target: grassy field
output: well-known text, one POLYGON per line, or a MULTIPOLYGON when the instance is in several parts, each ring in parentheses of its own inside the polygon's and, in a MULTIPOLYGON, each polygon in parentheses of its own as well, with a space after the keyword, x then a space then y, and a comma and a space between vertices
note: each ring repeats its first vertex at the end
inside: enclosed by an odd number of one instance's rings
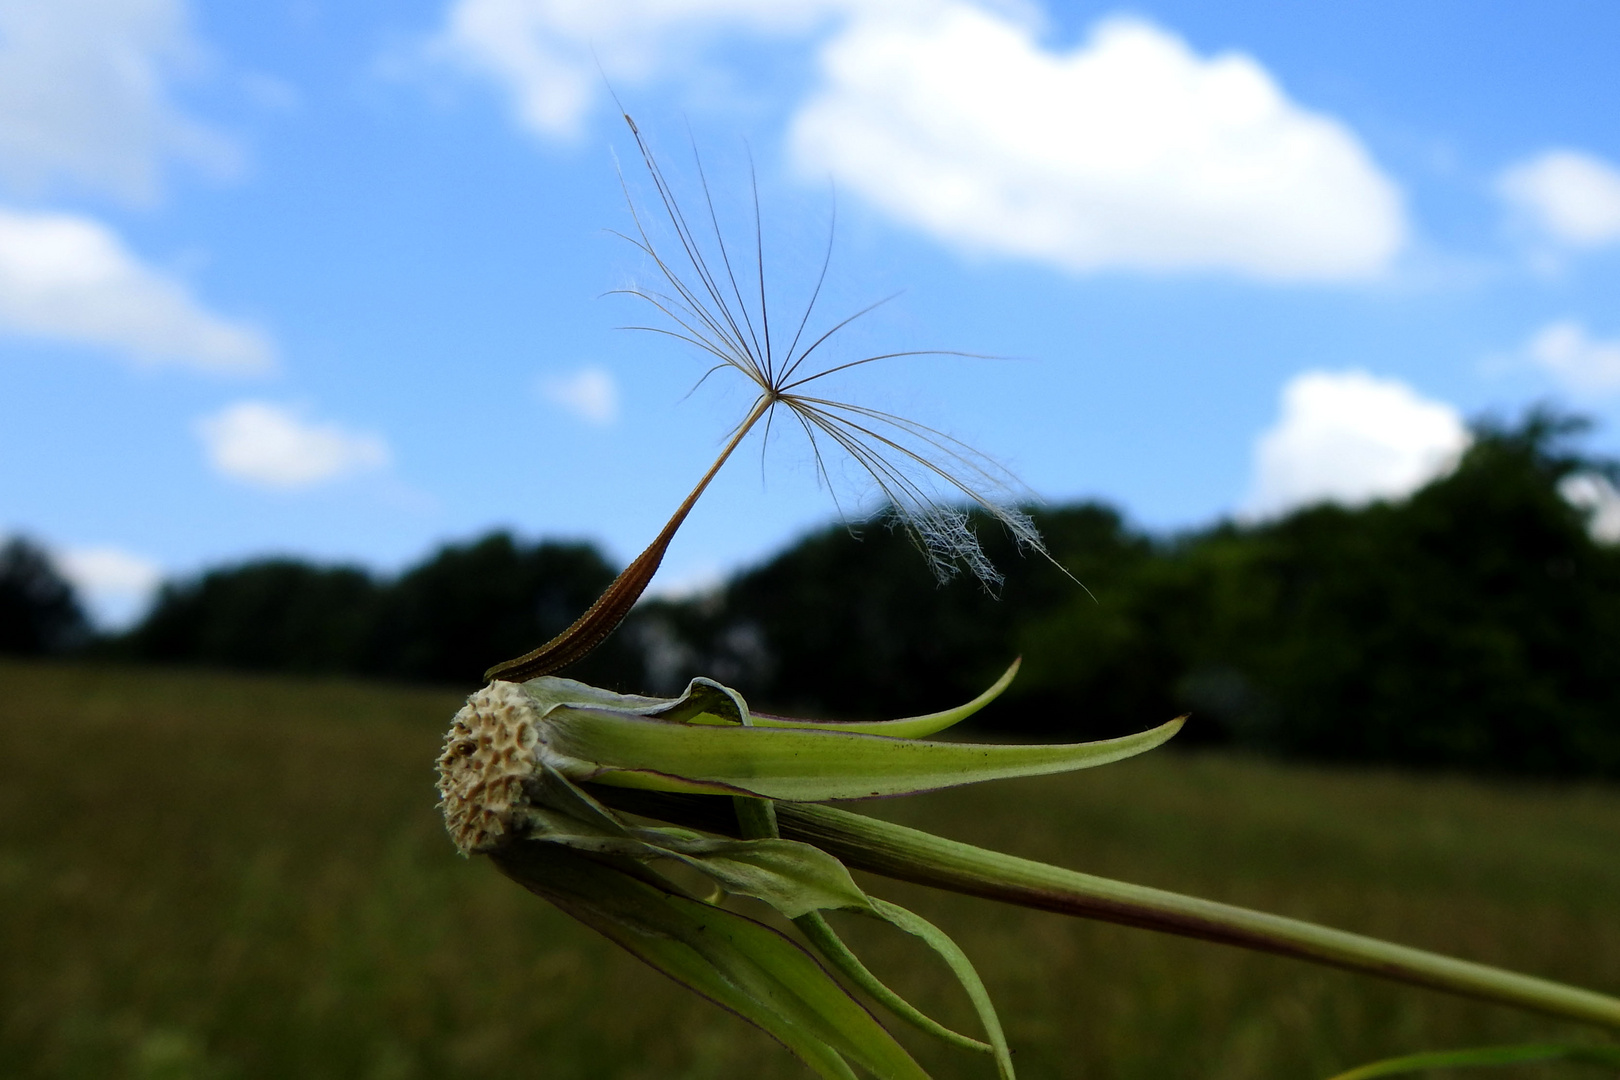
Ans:
MULTIPOLYGON (((766 1037, 628 959, 481 864, 456 857, 435 816, 431 768, 455 695, 367 684, 0 663, 0 717, 7 757, 0 785, 0 1076, 161 1078, 804 1077, 807 1073, 766 1037)), ((1456 779, 1285 767, 1223 756, 1160 754, 1066 778, 996 785, 867 807, 948 835, 1099 873, 1268 909, 1620 992, 1620 789, 1499 786, 1456 779)), ((1504 1010, 1230 949, 1011 909, 872 880, 867 884, 945 925, 977 961, 1002 1009, 1023 1078, 1082 1077, 1115 1080, 1309 1080, 1373 1057, 1412 1049, 1559 1036, 1604 1037, 1504 1010)), ((856 924, 850 931, 895 984, 947 1018, 970 1022, 945 978, 905 942, 856 924)), ((991 1076, 985 1061, 916 1048, 939 1078, 991 1076)), ((1489 1076, 1592 1075, 1528 1069, 1489 1076)))

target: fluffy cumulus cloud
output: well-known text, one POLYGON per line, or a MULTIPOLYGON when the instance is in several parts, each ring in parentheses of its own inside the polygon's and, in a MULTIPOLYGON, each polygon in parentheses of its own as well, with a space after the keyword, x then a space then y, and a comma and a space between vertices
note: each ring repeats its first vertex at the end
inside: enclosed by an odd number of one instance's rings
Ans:
POLYGON ((283 490, 306 488, 386 466, 391 458, 386 443, 377 435, 350 431, 336 424, 308 421, 297 412, 266 402, 248 401, 235 404, 199 421, 196 427, 211 465, 222 475, 258 487, 283 490))
POLYGON ((823 58, 826 82, 793 121, 792 148, 806 171, 824 170, 904 222, 967 247, 1033 258, 1076 270, 1121 267, 1151 270, 1222 269, 1278 281, 1362 278, 1383 271, 1404 245, 1406 228, 1400 195, 1345 125, 1292 103, 1259 62, 1238 53, 1200 57, 1174 35, 1136 17, 1104 19, 1081 46, 1064 52, 1046 49, 1025 26, 961 3, 945 5, 928 20, 862 19, 828 44, 823 58))
POLYGON ((173 99, 169 87, 176 77, 198 70, 204 54, 190 29, 184 0, 0 0, 0 177, 13 188, 31 193, 61 185, 107 193, 141 203, 157 195, 165 159, 181 158, 217 171, 233 167, 237 153, 227 138, 187 115, 173 99))
POLYGON ((601 82, 592 53, 610 77, 634 82, 698 70, 703 43, 741 34, 817 39, 820 81, 796 111, 789 135, 791 152, 809 177, 829 175, 899 221, 966 248, 1040 260, 1069 269, 1226 270, 1274 280, 1338 280, 1372 276, 1386 269, 1407 242, 1402 196, 1345 124, 1293 103, 1259 62, 1238 52, 1201 57, 1174 35, 1140 18, 1107 18, 1076 49, 1050 49, 1016 9, 949 0, 603 0, 593 5, 554 0, 457 0, 439 47, 505 86, 524 125, 545 135, 577 132, 601 82))
POLYGON ((1378 378, 1361 371, 1335 372, 1311 371, 1294 377, 1281 394, 1281 416, 1256 442, 1252 490, 1245 510, 1252 516, 1270 516, 1315 503, 1332 502, 1354 506, 1381 499, 1400 498, 1453 468, 1471 439, 1459 412, 1447 403, 1426 399, 1398 380, 1378 378))
POLYGON ((1547 238, 1575 247, 1595 247, 1620 242, 1620 168, 1595 156, 1573 150, 1553 149, 1506 169, 1498 180, 1498 190, 1503 198, 1547 238))
POLYGON ((1565 319, 1550 323, 1531 336, 1524 348, 1525 355, 1534 364, 1548 372, 1568 389, 1584 394, 1604 394, 1620 390, 1620 339, 1595 339, 1579 321, 1565 319))
POLYGON ((540 393, 547 400, 588 423, 600 426, 612 423, 618 416, 618 387, 610 372, 592 365, 566 376, 545 376, 539 382, 540 393))
POLYGON ((142 612, 162 579, 162 569, 151 560, 117 547, 105 545, 65 549, 55 553, 55 560, 61 572, 87 602, 97 622, 104 627, 118 627, 128 624, 142 612))
POLYGON ((214 371, 251 372, 264 370, 273 365, 273 350, 265 336, 252 327, 209 312, 176 279, 140 261, 108 228, 89 218, 65 213, 18 213, 0 210, 0 331, 108 348, 147 362, 177 364, 214 371))

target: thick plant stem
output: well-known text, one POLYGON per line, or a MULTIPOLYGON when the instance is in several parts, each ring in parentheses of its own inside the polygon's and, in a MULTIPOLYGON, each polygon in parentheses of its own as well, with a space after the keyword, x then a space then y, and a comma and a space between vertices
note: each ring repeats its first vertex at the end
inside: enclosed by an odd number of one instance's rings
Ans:
MULTIPOLYGON (((918 830, 823 805, 778 802, 776 808, 781 837, 817 845, 850 866, 892 878, 1034 908, 1181 935, 1315 962, 1572 1020, 1620 1030, 1620 998, 1285 917, 1076 872, 938 837, 918 830)), ((716 831, 736 832, 726 801, 697 796, 596 788, 603 799, 627 810, 716 831)))

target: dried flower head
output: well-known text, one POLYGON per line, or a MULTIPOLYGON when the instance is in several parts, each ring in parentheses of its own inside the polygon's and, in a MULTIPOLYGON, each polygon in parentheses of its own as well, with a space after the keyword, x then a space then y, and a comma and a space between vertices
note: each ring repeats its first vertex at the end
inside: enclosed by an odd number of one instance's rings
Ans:
POLYGON ((511 833, 512 815, 523 803, 523 785, 535 772, 534 752, 538 738, 535 714, 528 695, 514 683, 495 681, 472 695, 454 718, 438 763, 440 803, 448 832, 461 852, 469 854, 495 849, 511 833))
POLYGON ((864 892, 837 858, 814 846, 779 836, 774 800, 813 801, 903 794, 995 779, 1066 772, 1106 764, 1152 749, 1174 735, 1180 721, 1119 739, 1068 745, 1002 745, 936 741, 930 738, 972 715, 1007 688, 1017 663, 981 696, 951 710, 893 721, 828 723, 754 714, 737 691, 699 677, 676 699, 623 695, 553 676, 518 684, 497 680, 474 694, 453 719, 439 763, 440 804, 448 831, 462 853, 489 855, 507 875, 605 933, 655 967, 774 1034, 825 1077, 851 1078, 846 1057, 884 1080, 925 1080, 926 1075, 886 1030, 793 941, 717 904, 724 894, 760 900, 794 922, 825 961, 901 1019, 953 1045, 991 1055, 1003 1080, 1014 1080, 1010 1053, 993 1007, 971 963, 950 938, 918 915, 864 892), (878 919, 924 940, 955 975, 978 1012, 985 1039, 964 1035, 923 1014, 876 978, 839 938, 820 913, 838 909, 878 919), (743 833, 736 840, 636 823, 606 805, 612 790, 729 796, 743 833), (674 863, 708 877, 718 892, 705 902, 658 872, 658 865, 674 863))

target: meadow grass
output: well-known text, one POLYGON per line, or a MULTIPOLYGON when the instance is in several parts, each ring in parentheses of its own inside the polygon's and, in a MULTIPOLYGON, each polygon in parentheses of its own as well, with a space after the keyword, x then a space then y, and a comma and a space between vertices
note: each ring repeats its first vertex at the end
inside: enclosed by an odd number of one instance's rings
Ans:
MULTIPOLYGON (((481 864, 456 856, 435 812, 432 764, 458 694, 377 684, 0 661, 0 725, 8 754, 0 792, 0 1075, 39 1077, 286 1077, 803 1078, 807 1071, 766 1037, 638 964, 481 864)), ((1620 991, 1620 791, 1285 766, 1220 755, 1159 753, 1094 771, 862 805, 862 809, 956 838, 1079 869, 1275 911, 1614 992, 1620 991)), ((1375 1057, 1426 1048, 1603 1035, 1513 1012, 1288 961, 864 879, 871 888, 938 921, 975 959, 1001 1009, 1022 1077, 1235 1080, 1319 1077, 1375 1057)), ((964 1028, 972 1017, 943 972, 898 934, 848 918, 838 923, 899 991, 964 1028)), ((989 1061, 934 1048, 899 1032, 938 1078, 991 1076, 989 1061)), ((1530 1067, 1491 1073, 1501 1078, 1582 1075, 1579 1068, 1530 1067)))

